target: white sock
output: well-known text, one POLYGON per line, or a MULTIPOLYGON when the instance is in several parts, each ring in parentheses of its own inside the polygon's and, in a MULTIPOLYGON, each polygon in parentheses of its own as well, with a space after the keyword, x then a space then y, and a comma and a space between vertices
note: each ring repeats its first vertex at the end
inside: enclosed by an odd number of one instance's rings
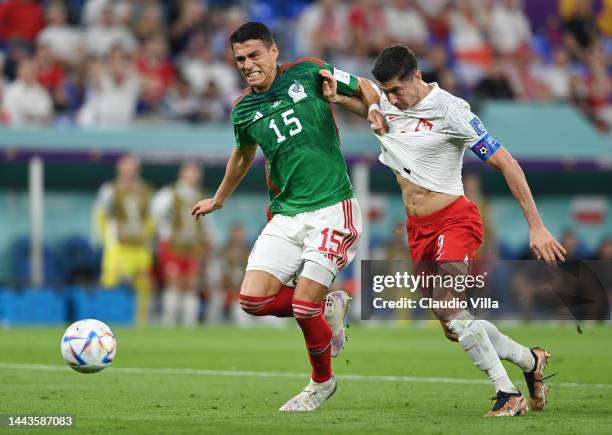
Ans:
POLYGON ((500 359, 509 361, 520 367, 525 372, 530 372, 534 367, 535 363, 535 359, 531 353, 530 349, 518 343, 500 332, 495 325, 485 320, 476 320, 476 322, 480 322, 483 326, 500 359))
POLYGON ((463 312, 447 323, 450 330, 457 334, 461 346, 468 354, 478 368, 486 373, 493 384, 496 391, 502 391, 512 393, 517 392, 500 360, 490 339, 481 322, 476 321, 472 319, 469 313, 463 312))
POLYGON ((166 288, 162 296, 162 324, 167 326, 176 325, 178 321, 178 313, 180 305, 180 295, 175 288, 170 287, 166 288))
POLYGON ((185 326, 194 326, 197 324, 200 305, 200 301, 198 293, 193 292, 187 292, 182 295, 182 321, 185 326))

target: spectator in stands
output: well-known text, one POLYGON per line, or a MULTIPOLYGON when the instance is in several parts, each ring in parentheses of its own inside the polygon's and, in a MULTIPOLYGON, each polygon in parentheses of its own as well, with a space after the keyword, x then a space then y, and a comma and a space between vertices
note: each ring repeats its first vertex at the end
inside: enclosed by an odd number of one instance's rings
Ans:
POLYGON ((145 39, 141 48, 136 64, 142 83, 142 98, 147 110, 151 111, 155 110, 173 81, 175 77, 175 71, 173 66, 168 57, 168 50, 166 40, 159 34, 154 34, 145 39))
POLYGON ((54 106, 56 111, 63 111, 67 106, 67 97, 65 87, 65 71, 63 66, 56 61, 55 57, 47 45, 39 43, 37 46, 33 61, 36 67, 37 75, 37 80, 42 86, 46 88, 52 98, 54 106))
MULTIPOLYGON (((207 104, 212 103, 211 96, 211 83, 215 83, 212 89, 218 91, 218 95, 214 97, 221 101, 222 105, 229 110, 233 102, 240 94, 240 80, 237 75, 234 67, 223 61, 215 58, 211 49, 204 35, 200 33, 194 36, 190 42, 187 52, 179 58, 179 67, 181 73, 189 83, 192 89, 196 95, 201 96, 207 91, 208 99, 207 104)), ((225 114, 224 110, 221 115, 225 114)))
POLYGON ((427 47, 429 32, 426 21, 415 7, 414 0, 394 0, 385 5, 383 10, 384 14, 384 27, 387 31, 385 45, 403 44, 408 46, 418 55, 428 52, 427 47))
POLYGON ((472 0, 459 0, 455 8, 450 15, 450 41, 457 60, 457 72, 459 81, 471 87, 482 77, 491 61, 492 51, 485 37, 486 33, 486 11, 482 5, 478 5, 472 0))
POLYGON ((181 323, 187 326, 193 326, 197 323, 200 303, 200 273, 203 255, 209 248, 205 226, 209 220, 195 221, 190 214, 192 205, 204 196, 200 188, 201 176, 200 166, 194 162, 187 162, 180 166, 178 181, 174 184, 163 188, 153 197, 152 210, 157 225, 158 241, 158 254, 165 287, 162 299, 162 323, 166 325, 174 325, 181 323))
POLYGON ((37 35, 44 26, 44 14, 42 9, 36 0, 9 0, 0 4, 0 42, 10 43, 21 42, 28 44, 32 47, 37 35))
POLYGON ((427 83, 437 82, 442 89, 452 93, 457 93, 457 81, 452 70, 448 66, 448 54, 446 48, 441 45, 437 45, 427 50, 427 57, 425 62, 423 62, 423 73, 422 71, 423 80, 427 83))
POLYGON ((378 54, 385 46, 385 33, 381 30, 386 28, 385 17, 375 0, 357 0, 349 11, 348 17, 348 21, 350 36, 350 43, 349 50, 351 54, 363 57, 372 57, 378 54))
POLYGON ((474 90, 474 94, 477 98, 484 99, 514 99, 514 94, 512 88, 507 76, 507 73, 502 60, 498 57, 496 57, 488 68, 486 76, 481 79, 477 84, 474 90))
POLYGON ((596 42, 598 35, 598 31, 595 17, 593 13, 591 0, 576 0, 573 14, 565 21, 563 26, 564 30, 564 41, 569 52, 577 59, 582 60, 585 54, 592 45, 596 42))
POLYGON ((37 72, 35 63, 30 59, 24 59, 19 63, 18 68, 17 80, 7 85, 4 91, 3 100, 3 107, 4 113, 3 117, 9 125, 16 127, 27 127, 48 125, 52 122, 53 108, 52 98, 47 90, 39 84, 36 78, 37 72))
POLYGON ((77 117, 79 125, 83 127, 120 128, 130 124, 134 117, 140 91, 140 81, 136 73, 131 58, 119 48, 115 48, 104 62, 91 61, 89 65, 87 98, 77 117))
POLYGON ((62 1, 52 1, 46 9, 46 27, 38 34, 37 43, 47 46, 58 60, 67 65, 74 66, 77 62, 82 61, 83 51, 82 35, 80 31, 72 27, 67 24, 66 10, 62 1))
POLYGON ((135 36, 141 41, 152 35, 166 34, 165 25, 161 5, 156 1, 151 2, 147 2, 144 4, 140 4, 140 6, 137 10, 133 11, 132 18, 132 23, 131 27, 135 36))
POLYGON ((552 63, 543 67, 540 74, 540 78, 546 85, 550 91, 552 98, 559 101, 569 101, 571 94, 571 73, 569 57, 566 51, 563 47, 560 46, 553 49, 552 58, 552 63))
POLYGON ((513 58, 507 60, 505 66, 513 91, 515 98, 525 101, 548 101, 551 97, 551 93, 544 81, 538 73, 537 67, 538 63, 537 54, 533 52, 528 48, 521 48, 513 58))
POLYGON ((497 0, 494 5, 489 20, 489 32, 491 43, 496 51, 503 55, 511 55, 517 51, 520 47, 529 46, 532 38, 530 24, 526 16, 521 9, 521 0, 497 0))
POLYGON ((182 0, 177 4, 179 5, 178 16, 171 24, 169 33, 171 49, 172 53, 178 53, 184 49, 189 42, 193 35, 199 33, 205 26, 207 15, 207 10, 204 2, 197 0, 182 0))
POLYGON ((612 81, 608 69, 607 55, 603 48, 595 45, 586 56, 586 62, 588 74, 586 82, 588 87, 587 114, 603 132, 611 128, 612 124, 612 108, 610 98, 612 94, 612 81))
POLYGON ((101 284, 109 288, 127 284, 136 289, 138 300, 137 316, 140 323, 145 323, 148 317, 150 284, 150 272, 152 264, 151 245, 154 228, 150 212, 151 188, 140 178, 140 161, 134 156, 128 155, 120 158, 117 164, 117 175, 115 180, 103 184, 100 188, 94 206, 94 214, 96 230, 102 242, 103 250, 101 284))
POLYGON ((200 119, 199 115, 201 106, 200 101, 193 93, 187 81, 182 75, 179 75, 167 93, 162 106, 164 112, 169 118, 191 122, 198 122, 200 119))
POLYGON ((320 57, 324 59, 331 59, 337 54, 348 48, 350 43, 350 38, 347 25, 348 11, 345 5, 336 0, 320 0, 314 2, 306 8, 300 17, 298 22, 297 31, 298 36, 296 41, 298 54, 302 56, 313 56, 320 57))
POLYGON ((612 37, 612 0, 603 0, 603 7, 598 17, 597 21, 600 31, 608 38, 612 37))
POLYGON ((137 43, 129 29, 117 22, 113 10, 112 4, 109 2, 103 5, 99 16, 95 20, 87 29, 85 35, 85 40, 88 53, 93 56, 101 58, 110 54, 112 50, 118 47, 127 52, 132 52, 137 48, 137 43))

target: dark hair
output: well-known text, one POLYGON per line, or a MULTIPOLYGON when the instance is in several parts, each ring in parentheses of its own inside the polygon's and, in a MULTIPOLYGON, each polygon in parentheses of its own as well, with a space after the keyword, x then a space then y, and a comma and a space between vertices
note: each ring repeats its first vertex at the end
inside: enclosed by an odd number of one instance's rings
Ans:
POLYGON ((269 48, 275 43, 271 30, 264 24, 259 22, 247 22, 235 31, 230 37, 230 43, 232 46, 237 43, 243 43, 249 40, 259 40, 263 41, 264 45, 269 48))
POLYGON ((375 62, 372 73, 379 82, 386 82, 394 78, 401 80, 412 78, 418 69, 417 59, 413 51, 407 47, 402 45, 396 45, 385 48, 379 55, 375 62))

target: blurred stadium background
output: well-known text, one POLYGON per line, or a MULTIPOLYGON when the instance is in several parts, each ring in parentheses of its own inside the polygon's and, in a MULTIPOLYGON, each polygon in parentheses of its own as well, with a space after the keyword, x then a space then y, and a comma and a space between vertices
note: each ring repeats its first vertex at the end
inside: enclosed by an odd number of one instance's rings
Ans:
MULTIPOLYGON (((229 118, 232 103, 244 86, 232 60, 227 40, 232 31, 248 19, 268 23, 279 41, 282 62, 308 55, 320 57, 345 70, 368 77, 373 58, 385 44, 407 43, 419 56, 426 81, 437 81, 443 88, 468 100, 487 126, 523 165, 544 221, 567 248, 572 259, 612 259, 612 218, 609 209, 612 198, 612 0, 322 0, 318 1, 120 0, 0 0, 0 269, 0 322, 5 325, 62 323, 91 316, 112 323, 135 323, 133 282, 123 282, 114 291, 102 290, 100 274, 103 245, 95 228, 97 196, 101 186, 115 177, 116 162, 124 153, 139 156, 143 180, 155 191, 174 182, 182 162, 195 161, 203 168, 202 190, 213 193, 223 176, 225 161, 235 141, 229 118)), ((206 220, 196 305, 200 323, 243 321, 235 306, 239 282, 250 247, 266 221, 267 196, 262 156, 225 207, 206 220)), ((368 223, 358 258, 334 285, 356 291, 359 258, 408 259, 402 203, 392 174, 377 162, 378 147, 365 122, 337 109, 342 145, 368 223)), ((466 194, 479 203, 488 229, 482 257, 509 259, 527 258, 527 227, 501 176, 466 154, 466 194)), ((153 295, 149 323, 160 322, 164 283, 156 260, 152 263, 150 285, 153 295)), ((152 229, 145 243, 154 260, 158 258, 156 234, 152 229)))

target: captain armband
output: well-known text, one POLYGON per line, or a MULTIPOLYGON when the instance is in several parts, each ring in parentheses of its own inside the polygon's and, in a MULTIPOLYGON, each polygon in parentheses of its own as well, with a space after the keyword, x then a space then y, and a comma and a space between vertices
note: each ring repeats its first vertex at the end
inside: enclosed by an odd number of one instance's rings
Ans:
POLYGON ((485 135, 473 145, 469 148, 483 161, 485 161, 494 154, 497 149, 502 145, 488 134, 485 135))

